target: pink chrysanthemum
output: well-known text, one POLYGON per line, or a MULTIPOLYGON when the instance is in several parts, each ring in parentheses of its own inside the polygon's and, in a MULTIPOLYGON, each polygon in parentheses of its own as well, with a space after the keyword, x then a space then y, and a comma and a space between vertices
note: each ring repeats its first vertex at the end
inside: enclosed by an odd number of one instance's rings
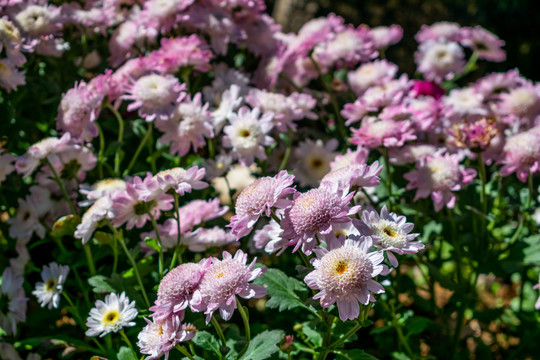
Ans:
POLYGON ((343 167, 351 165, 358 165, 365 164, 367 161, 369 153, 369 149, 360 146, 359 145, 355 151, 350 148, 348 148, 345 154, 341 154, 336 156, 334 160, 330 162, 330 166, 331 170, 336 170, 343 167))
POLYGON ((199 288, 201 282, 211 263, 210 259, 204 259, 197 263, 185 263, 178 266, 164 276, 159 285, 156 303, 149 309, 153 312, 152 316, 155 320, 162 321, 172 315, 178 316, 183 321, 184 315, 183 311, 189 306, 193 305, 192 299, 195 291, 199 288))
POLYGON ((294 252, 301 246, 303 252, 309 255, 316 244, 316 234, 328 234, 332 229, 333 224, 338 223, 342 223, 352 221, 348 216, 356 214, 360 210, 360 206, 356 206, 350 207, 349 204, 354 195, 354 192, 349 193, 348 187, 344 187, 337 183, 328 183, 304 193, 295 195, 294 204, 286 210, 284 219, 281 224, 284 231, 281 238, 290 240, 288 245, 295 245, 294 252))
POLYGON ((360 308, 359 303, 366 305, 376 301, 373 294, 380 294, 385 292, 383 287, 372 278, 382 273, 385 268, 381 263, 385 256, 380 252, 368 253, 372 245, 372 240, 368 237, 361 242, 349 239, 340 247, 329 250, 322 248, 314 249, 318 257, 312 262, 315 269, 305 277, 304 281, 310 288, 320 290, 313 299, 319 299, 322 307, 327 308, 337 302, 339 316, 342 321, 358 319, 360 308))
POLYGON ((231 222, 228 226, 232 228, 232 233, 240 238, 248 234, 263 213, 269 218, 273 208, 284 208, 290 205, 292 201, 284 198, 296 191, 294 187, 291 187, 294 181, 294 175, 289 175, 286 170, 283 170, 274 177, 263 177, 258 179, 243 190, 238 197, 236 203, 236 215, 231 218, 231 222))
POLYGON ((432 97, 436 99, 440 99, 442 95, 445 95, 445 90, 436 83, 431 81, 415 80, 411 89, 411 91, 415 97, 428 96, 432 97))
MULTIPOLYGON (((113 215, 112 220, 112 224, 117 227, 127 223, 126 228, 129 230, 135 226, 139 228, 143 226, 150 218, 150 214, 155 218, 159 218, 160 214, 162 210, 170 210, 172 207, 173 196, 166 194, 162 194, 154 198, 149 198, 145 196, 145 192, 140 189, 144 186, 144 182, 139 177, 135 177, 132 183, 126 183, 126 189, 112 197, 113 205, 111 210, 113 215)), ((148 181, 148 176, 144 181, 148 181)))
POLYGON ((471 28, 467 27, 462 29, 462 35, 461 44, 464 46, 469 47, 478 54, 478 58, 489 61, 500 62, 506 60, 506 52, 502 48, 505 44, 505 42, 489 31, 480 26, 475 26, 471 28))
POLYGON ((371 33, 375 49, 381 49, 397 43, 402 39, 403 35, 403 28, 400 26, 395 24, 390 26, 381 26, 375 27, 371 29, 371 33))
POLYGON ((0 153, 0 184, 5 180, 7 176, 15 170, 15 166, 13 164, 15 160, 16 159, 14 155, 7 153, 4 154, 1 150, 0 153))
POLYGON ((437 22, 431 25, 422 25, 420 31, 415 35, 415 39, 421 43, 432 40, 452 41, 457 42, 461 40, 463 34, 460 25, 456 23, 450 22, 440 21, 442 22, 437 22))
POLYGON ((192 189, 199 190, 208 187, 208 183, 200 180, 204 178, 206 170, 203 168, 199 169, 196 165, 186 170, 179 167, 166 170, 157 173, 154 177, 162 191, 167 192, 172 189, 181 196, 192 191, 192 189))
POLYGON ((16 324, 19 322, 24 322, 26 319, 26 309, 28 298, 25 297, 23 286, 24 278, 21 276, 16 275, 11 267, 7 267, 2 274, 0 289, 0 297, 3 306, 0 309, 0 327, 9 335, 15 335, 17 328, 16 324))
POLYGON ((414 224, 405 222, 407 217, 398 215, 387 210, 386 206, 382 207, 380 215, 375 211, 364 211, 362 215, 362 222, 358 224, 362 234, 366 235, 371 237, 375 247, 386 252, 389 261, 394 267, 398 267, 398 262, 393 252, 400 254, 409 254, 416 253, 425 247, 420 241, 412 241, 420 235, 416 233, 411 234, 414 224))
POLYGON ((138 340, 137 345, 140 349, 141 354, 149 355, 145 359, 154 360, 163 357, 167 360, 169 356, 169 351, 175 347, 179 342, 191 340, 197 334, 197 330, 192 324, 184 324, 180 326, 181 321, 178 316, 171 316, 161 321, 154 319, 151 321, 145 318, 147 324, 138 335, 138 340))
POLYGON ((193 309, 197 311, 205 311, 206 317, 206 323, 208 324, 214 312, 219 309, 222 319, 229 320, 237 306, 236 295, 246 299, 263 297, 266 293, 265 287, 249 283, 266 272, 266 268, 262 267, 258 268, 253 268, 256 258, 247 266, 247 254, 238 249, 233 258, 231 254, 225 251, 223 253, 223 260, 212 258, 212 263, 206 272, 199 286, 193 297, 193 309))
POLYGON ((509 119, 503 119, 507 122, 510 123, 517 118, 526 118, 531 119, 540 114, 540 86, 535 86, 528 82, 522 86, 512 89, 507 93, 500 94, 501 101, 499 107, 499 112, 503 115, 507 115, 509 119))
POLYGON ((111 217, 111 211, 113 202, 109 196, 105 196, 96 200, 90 208, 86 211, 82 217, 81 222, 77 226, 77 227, 73 237, 81 239, 83 244, 87 243, 98 226, 101 221, 110 217, 111 217))
POLYGON ((388 147, 403 146, 408 141, 416 139, 416 135, 414 130, 411 125, 411 122, 406 120, 402 121, 395 121, 390 119, 384 120, 379 120, 374 117, 368 117, 363 120, 360 128, 352 131, 351 143, 368 147, 369 148, 374 148, 382 146, 388 147))
POLYGON ((8 59, 0 59, 0 87, 4 88, 8 93, 12 90, 14 90, 20 85, 25 85, 25 75, 24 71, 19 71, 13 63, 8 59))
POLYGON ((237 241, 237 237, 230 232, 225 230, 221 226, 216 226, 212 228, 198 228, 192 232, 181 238, 181 243, 187 246, 190 251, 197 252, 202 252, 211 247, 219 247, 237 241))
POLYGON ((507 139, 503 149, 503 158, 501 162, 503 166, 500 171, 501 175, 507 176, 515 172, 519 180, 526 182, 528 175, 539 171, 540 167, 540 132, 535 128, 531 129, 531 130, 514 135, 508 138, 507 139))
POLYGON ((461 190, 462 186, 471 182, 476 177, 476 171, 473 169, 465 169, 459 164, 460 158, 458 154, 443 154, 437 153, 432 156, 427 156, 418 162, 414 171, 404 174, 404 178, 409 181, 407 189, 417 189, 415 199, 431 197, 434 203, 435 210, 439 211, 445 206, 452 209, 455 205, 456 197, 453 192, 461 190))
POLYGON ((171 143, 171 153, 183 156, 187 154, 192 146, 195 152, 201 147, 206 145, 205 138, 212 138, 214 137, 212 116, 208 110, 208 103, 202 105, 201 93, 197 93, 191 100, 188 96, 177 107, 172 117, 164 121, 159 121, 155 123, 156 127, 165 134, 158 140, 163 144, 167 144, 171 143))
POLYGON ((346 166, 329 172, 321 181, 321 183, 330 182, 341 183, 341 185, 349 188, 358 187, 370 187, 377 186, 380 182, 379 174, 382 172, 382 166, 379 166, 378 160, 369 166, 366 164, 355 164, 346 166))
POLYGON ((348 83, 355 94, 360 95, 371 86, 376 85, 380 85, 394 78, 397 72, 398 68, 396 65, 384 60, 375 60, 377 61, 366 63, 364 64, 354 71, 349 72, 347 76, 348 83))
POLYGON ((133 82, 129 87, 128 92, 129 93, 122 98, 134 101, 128 105, 128 111, 132 111, 138 109, 138 114, 149 122, 155 119, 162 120, 166 120, 172 115, 177 101, 181 101, 185 93, 183 92, 186 88, 185 84, 180 84, 175 76, 169 75, 150 74, 141 77, 133 82))

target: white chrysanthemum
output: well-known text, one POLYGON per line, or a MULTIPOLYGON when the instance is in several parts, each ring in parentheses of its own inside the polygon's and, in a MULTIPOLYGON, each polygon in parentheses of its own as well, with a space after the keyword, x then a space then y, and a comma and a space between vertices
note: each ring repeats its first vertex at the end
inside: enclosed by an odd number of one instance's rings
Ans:
POLYGON ((29 5, 21 11, 15 16, 15 20, 25 33, 27 33, 33 36, 38 36, 50 33, 56 30, 54 22, 55 20, 56 14, 52 12, 50 8, 46 6, 34 5, 29 5))
POLYGON ((335 157, 337 153, 334 152, 338 144, 337 140, 333 139, 324 144, 320 139, 315 141, 309 139, 299 144, 294 153, 297 162, 295 172, 296 178, 301 186, 317 186, 319 181, 330 171, 330 163, 335 157))
POLYGON ((90 186, 84 184, 80 186, 80 193, 87 196, 87 200, 79 203, 80 206, 88 206, 90 205, 100 198, 108 195, 113 196, 118 192, 125 190, 126 186, 126 182, 121 179, 110 178, 98 181, 94 185, 90 186))
POLYGON ((483 104, 484 98, 476 89, 470 88, 463 88, 461 89, 453 89, 448 96, 444 98, 444 105, 448 108, 447 111, 451 114, 455 114, 460 116, 467 115, 486 115, 489 113, 483 104))
POLYGON ((537 92, 533 86, 524 86, 512 90, 508 93, 501 96, 502 102, 502 107, 505 112, 521 117, 529 117, 538 113, 540 108, 540 95, 538 90, 537 92))
POLYGON ((248 166, 252 164, 255 158, 262 160, 266 160, 266 155, 264 147, 272 144, 275 140, 266 134, 273 128, 272 119, 273 115, 270 113, 261 114, 260 110, 256 108, 250 111, 248 107, 241 107, 237 114, 231 114, 230 119, 231 124, 223 128, 226 135, 223 139, 223 143, 225 147, 232 147, 234 153, 238 158, 242 164, 248 166))
POLYGON ((69 272, 69 266, 65 265, 59 265, 53 262, 48 265, 44 265, 41 275, 43 282, 39 282, 36 284, 36 288, 32 293, 37 297, 41 307, 48 305, 48 309, 58 308, 60 300, 60 296, 63 290, 63 285, 69 272))
POLYGON ((366 305, 376 300, 371 293, 379 294, 384 292, 383 287, 372 278, 382 273, 385 268, 381 263, 384 258, 381 252, 368 253, 372 243, 371 239, 367 237, 361 243, 350 239, 346 240, 343 246, 330 250, 319 248, 314 250, 318 257, 312 262, 315 269, 303 279, 310 288, 321 290, 313 299, 320 299, 321 306, 326 308, 337 302, 339 317, 343 321, 356 319, 359 315, 359 303, 366 305))
POLYGON ((110 197, 105 196, 98 199, 84 214, 81 221, 77 226, 74 236, 76 238, 82 239, 82 243, 84 244, 88 242, 97 227, 102 220, 113 217, 111 212, 113 203, 110 197))
POLYGON ((464 53, 462 48, 455 42, 450 42, 434 41, 430 40, 420 45, 419 50, 415 55, 415 59, 418 66, 418 71, 422 73, 427 80, 438 81, 451 78, 463 69, 464 63, 464 53))
POLYGON ((111 332, 117 332, 124 327, 130 327, 135 325, 135 321, 131 321, 136 318, 138 312, 135 306, 135 301, 130 302, 129 298, 123 292, 119 295, 112 293, 106 296, 104 301, 100 300, 96 302, 95 307, 91 309, 86 325, 88 329, 85 334, 90 337, 98 336, 102 337, 111 332))

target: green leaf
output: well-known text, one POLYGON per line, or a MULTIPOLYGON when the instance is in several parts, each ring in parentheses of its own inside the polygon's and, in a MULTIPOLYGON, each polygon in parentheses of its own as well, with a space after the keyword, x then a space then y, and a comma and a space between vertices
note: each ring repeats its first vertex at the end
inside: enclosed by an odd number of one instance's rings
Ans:
POLYGON ((145 243, 149 246, 155 250, 159 252, 160 248, 158 243, 156 239, 154 238, 146 237, 144 240, 145 243))
POLYGON ((92 290, 96 293, 106 293, 115 292, 115 290, 108 282, 108 278, 102 275, 96 275, 88 279, 88 283, 94 288, 92 290))
POLYGON ((398 360, 410 360, 410 357, 404 353, 400 352, 394 352, 391 354, 393 359, 398 360))
POLYGON ((259 285, 265 286, 270 297, 266 304, 270 308, 278 308, 279 311, 290 310, 299 307, 303 307, 308 309, 301 299, 296 293, 296 291, 307 291, 307 289, 302 282, 289 276, 277 269, 268 269, 268 271, 262 276, 256 279, 255 283, 259 285))
POLYGON ((351 350, 343 350, 338 352, 340 353, 337 353, 336 360, 378 360, 377 358, 359 349, 353 349, 351 350))
POLYGON ((265 331, 259 334, 253 339, 251 341, 246 352, 239 360, 261 360, 269 358, 273 354, 280 350, 279 349, 278 345, 281 341, 285 335, 284 331, 278 330, 274 330, 270 331, 265 331))
POLYGON ((428 326, 432 324, 431 320, 427 318, 419 316, 415 316, 411 318, 410 318, 406 326, 408 333, 407 331, 407 336, 418 334, 422 333, 428 326))
POLYGON ((193 339, 193 342, 198 346, 204 349, 209 351, 214 354, 219 358, 221 357, 220 344, 218 340, 210 333, 205 331, 199 331, 193 339))
POLYGON ((122 346, 117 354, 117 356, 118 360, 138 360, 133 354, 131 350, 127 347, 126 346, 122 346))
POLYGON ((323 338, 319 331, 316 330, 311 327, 308 322, 302 324, 302 331, 303 333, 312 344, 316 347, 321 347, 323 343, 323 338))

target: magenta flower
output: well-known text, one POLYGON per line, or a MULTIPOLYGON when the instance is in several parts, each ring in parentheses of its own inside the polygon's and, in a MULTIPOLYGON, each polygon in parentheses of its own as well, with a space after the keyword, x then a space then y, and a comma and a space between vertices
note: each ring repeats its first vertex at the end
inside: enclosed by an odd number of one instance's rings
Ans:
POLYGON ((327 308, 337 302, 339 316, 342 321, 358 319, 360 308, 359 303, 366 305, 376 301, 373 294, 380 294, 385 292, 383 287, 372 278, 382 273, 385 268, 381 263, 384 259, 382 252, 368 252, 372 245, 371 239, 367 237, 361 242, 347 239, 341 247, 330 249, 318 248, 314 250, 317 256, 313 263, 315 270, 309 273, 304 280, 310 288, 320 290, 313 298, 319 299, 322 307, 327 308))
POLYGON ((455 205, 456 197, 453 192, 458 191, 466 184, 470 183, 476 177, 476 171, 473 169, 465 169, 459 164, 460 158, 458 154, 446 154, 436 153, 432 156, 427 156, 419 160, 414 171, 404 174, 404 178, 409 181, 407 189, 417 189, 415 199, 431 197, 434 203, 435 210, 439 211, 445 206, 452 209, 455 205))
POLYGON ((246 299, 254 298, 259 298, 267 294, 265 287, 249 283, 254 279, 262 275, 266 272, 266 268, 253 268, 256 258, 247 266, 247 254, 238 249, 233 258, 231 254, 225 251, 223 253, 223 261, 212 257, 212 263, 206 272, 198 288, 193 295, 192 311, 204 311, 206 315, 206 323, 208 324, 214 312, 218 309, 223 320, 229 320, 237 306, 236 295, 246 299))
POLYGON ((414 224, 405 222, 407 217, 398 215, 387 211, 386 205, 382 207, 380 215, 375 211, 364 211, 362 215, 362 222, 358 224, 362 234, 372 237, 374 246, 381 250, 386 251, 388 259, 394 267, 398 267, 398 262, 393 252, 400 254, 409 254, 416 253, 425 247, 420 241, 412 241, 420 235, 416 233, 411 234, 414 224))
POLYGON ((356 214, 360 210, 360 206, 356 206, 350 207, 349 204, 354 195, 354 192, 349 193, 349 187, 344 187, 337 183, 327 183, 305 193, 296 193, 293 205, 285 210, 285 216, 281 224, 283 229, 282 238, 290 240, 288 245, 295 245, 294 252, 301 246, 303 252, 309 255, 316 244, 316 235, 319 234, 325 235, 332 231, 333 224, 340 223, 350 222, 351 220, 348 216, 356 214))
POLYGON ((232 228, 232 233, 240 238, 248 234, 263 213, 269 218, 273 208, 285 208, 293 202, 284 198, 295 192, 295 188, 291 186, 294 180, 294 175, 289 175, 284 169, 274 177, 266 177, 260 178, 244 189, 237 198, 236 207, 236 215, 232 217, 230 224, 228 226, 232 228))
POLYGON ((439 100, 445 93, 444 89, 440 87, 437 83, 431 81, 427 81, 415 80, 413 86, 411 90, 416 97, 423 96, 428 96, 433 97, 439 100))
POLYGON ((179 316, 181 322, 184 317, 184 310, 189 306, 193 306, 193 294, 199 287, 203 278, 211 263, 210 259, 204 259, 197 263, 185 263, 178 266, 165 275, 159 284, 158 293, 158 297, 154 305, 149 309, 153 312, 152 317, 158 321, 163 321, 171 316, 179 316))

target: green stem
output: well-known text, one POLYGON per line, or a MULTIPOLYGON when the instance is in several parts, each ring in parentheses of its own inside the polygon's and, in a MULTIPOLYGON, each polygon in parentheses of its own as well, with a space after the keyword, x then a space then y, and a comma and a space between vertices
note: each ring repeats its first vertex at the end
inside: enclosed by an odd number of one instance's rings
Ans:
POLYGON ((120 328, 119 332, 121 336, 124 341, 128 346, 131 350, 136 360, 138 357, 137 353, 134 348, 132 344, 129 339, 122 328, 121 330, 120 328))
POLYGON ((226 341, 222 330, 219 324, 213 315, 211 318, 211 322, 217 333, 223 346, 226 346, 226 341))
POLYGON ((135 275, 138 283, 141 289, 141 292, 143 296, 146 306, 149 307, 151 306, 146 293, 137 265, 133 257, 129 251, 125 243, 122 235, 118 233, 118 232, 111 224, 110 227, 113 231, 115 237, 117 238, 121 245, 128 258, 128 259, 134 270, 135 275))
POLYGON ((49 160, 46 156, 45 161, 46 163, 51 170, 53 174, 55 180, 59 186, 62 193, 71 210, 73 215, 78 215, 78 213, 75 207, 66 190, 64 185, 53 166, 49 160))
POLYGON ((113 262, 112 274, 114 274, 117 272, 118 258, 118 250, 117 246, 118 244, 118 240, 115 235, 114 237, 113 235, 113 247, 112 245, 114 259, 113 262))
POLYGON ((156 238, 159 246, 158 253, 159 278, 161 279, 163 276, 163 248, 162 243, 157 225, 156 221, 154 217, 151 212, 147 213, 149 214, 154 230, 156 234, 156 238))
POLYGON ((190 359, 191 360, 195 360, 193 356, 189 353, 185 347, 186 346, 181 346, 178 344, 174 347, 178 350, 184 355, 190 359))
POLYGON ((176 192, 173 194, 174 200, 174 208, 176 217, 177 225, 177 233, 178 231, 177 239, 177 243, 174 252, 172 260, 170 265, 169 270, 172 270, 176 264, 177 259, 181 240, 181 226, 180 222, 179 203, 179 196, 176 192))
POLYGON ((323 340, 323 344, 324 348, 323 352, 319 354, 318 360, 325 360, 328 355, 331 351, 331 346, 330 342, 333 329, 333 324, 335 319, 336 318, 329 314, 326 317, 325 322, 328 328, 328 329, 324 335, 323 340))
POLYGON ((405 349, 411 360, 414 360, 416 357, 413 352, 405 337, 401 328, 397 322, 394 317, 395 328, 398 335, 398 338, 400 342, 405 349))
POLYGON ((152 123, 148 123, 147 131, 146 132, 143 138, 139 144, 127 168, 122 175, 126 176, 130 172, 142 150, 145 144, 148 140, 152 133, 151 131, 152 127, 152 123))
POLYGON ((346 340, 357 332, 362 326, 359 321, 356 321, 356 322, 355 326, 342 336, 342 337, 331 344, 330 345, 330 349, 334 349, 342 345, 346 340))
MULTIPOLYGON (((118 111, 107 101, 104 106, 111 111, 115 117, 118 123, 118 135, 117 140, 121 147, 122 144, 124 131, 124 122, 122 117, 118 111)), ((119 148, 116 152, 115 154, 114 169, 115 176, 118 177, 120 176, 119 170, 120 168, 120 161, 121 163, 119 148)))
POLYGON ((482 152, 478 152, 478 164, 481 182, 481 200, 482 212, 483 216, 481 218, 481 235, 480 239, 482 243, 478 250, 485 248, 486 238, 486 221, 487 209, 486 186, 486 171, 485 166, 483 161, 482 152))
POLYGON ((248 347, 251 340, 251 335, 249 321, 249 317, 246 310, 242 305, 238 296, 236 296, 236 300, 238 307, 238 309, 242 318, 245 329, 247 342, 244 346, 243 348, 238 355, 239 358, 240 356, 244 354, 248 347))
MULTIPOLYGON (((73 309, 72 314, 76 317, 76 321, 83 330, 86 330, 86 326, 81 317, 79 313, 78 308, 73 302, 69 296, 64 290, 62 293, 63 296, 69 304, 73 309)), ((91 338, 98 348, 102 355, 106 354, 107 352, 99 342, 98 340, 93 337, 91 338)))
POLYGON ((103 180, 103 165, 104 159, 103 155, 105 146, 105 141, 103 132, 100 125, 96 123, 98 128, 99 134, 99 142, 98 163, 98 170, 99 178, 103 180))
POLYGON ((293 132, 291 129, 287 138, 287 144, 286 142, 287 147, 283 158, 280 165, 278 172, 284 170, 287 164, 291 153, 292 147, 292 138, 293 132))
POLYGON ((281 224, 281 220, 279 218, 275 213, 273 210, 271 213, 272 220, 273 219, 279 224, 281 224))
POLYGON ((386 184, 388 193, 389 205, 390 209, 392 209, 393 198, 392 197, 392 175, 390 163, 389 158, 388 148, 384 147, 383 146, 382 150, 384 161, 384 165, 387 175, 387 179, 386 184))
POLYGON ((94 263, 90 245, 91 244, 87 243, 83 245, 89 269, 92 276, 96 275, 96 271, 94 263))
POLYGON ((529 196, 528 198, 527 205, 527 210, 528 212, 530 208, 531 210, 534 195, 533 178, 533 173, 531 172, 528 177, 529 196))

